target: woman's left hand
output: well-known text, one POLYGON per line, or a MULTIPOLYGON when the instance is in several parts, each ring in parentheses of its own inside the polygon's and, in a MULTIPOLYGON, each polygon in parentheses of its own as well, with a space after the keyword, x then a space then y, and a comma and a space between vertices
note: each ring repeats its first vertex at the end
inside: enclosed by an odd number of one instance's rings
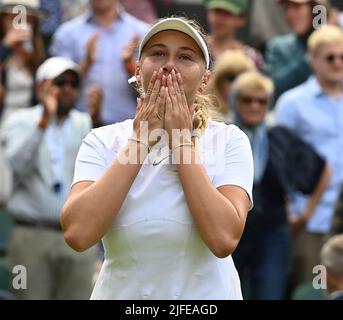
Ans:
POLYGON ((169 137, 169 146, 171 150, 181 143, 191 141, 191 136, 193 124, 193 114, 196 106, 189 107, 185 93, 182 78, 180 73, 176 73, 174 68, 167 77, 167 91, 165 115, 165 129, 168 133, 169 137))

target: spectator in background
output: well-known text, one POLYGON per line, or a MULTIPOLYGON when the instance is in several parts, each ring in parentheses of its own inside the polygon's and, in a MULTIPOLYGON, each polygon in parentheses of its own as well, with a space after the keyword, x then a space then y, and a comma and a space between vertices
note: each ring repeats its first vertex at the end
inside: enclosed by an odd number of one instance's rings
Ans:
POLYGON ((290 245, 291 239, 286 210, 286 201, 289 190, 295 190, 311 195, 307 204, 306 219, 311 217, 330 179, 330 171, 321 157, 307 144, 286 128, 278 126, 268 127, 266 121, 266 117, 269 105, 272 100, 274 87, 271 79, 253 71, 244 73, 237 78, 232 86, 232 109, 234 122, 249 138, 252 148, 254 160, 254 185, 253 189, 254 207, 248 216, 246 226, 239 244, 233 255, 234 261, 245 289, 248 284, 250 290, 243 292, 245 298, 256 299, 284 299, 286 284, 290 263, 290 245))
POLYGON ((166 6, 171 4, 172 0, 141 0, 137 1, 129 0, 120 0, 120 2, 123 6, 126 11, 137 18, 150 24, 154 22, 157 18, 157 14, 155 6, 157 2, 158 3, 159 3, 166 6))
POLYGON ((9 258, 12 265, 23 265, 27 268, 28 286, 27 290, 17 290, 13 293, 20 299, 88 299, 90 295, 96 258, 96 249, 92 248, 83 254, 77 254, 64 243, 63 233, 59 222, 60 212, 67 197, 73 176, 75 159, 82 141, 91 128, 91 120, 88 114, 73 110, 79 89, 80 80, 79 69, 77 65, 71 61, 64 58, 55 57, 47 60, 38 68, 36 79, 40 104, 32 108, 26 108, 18 111, 10 116, 4 124, 2 131, 2 140, 4 144, 5 152, 12 169, 15 183, 12 194, 7 204, 6 209, 14 221, 14 225, 9 248, 9 258))
POLYGON ((306 203, 307 199, 299 194, 293 194, 290 209, 292 216, 298 220, 299 224, 298 232, 295 237, 294 246, 294 278, 295 284, 306 281, 312 281, 313 277, 312 271, 314 266, 319 264, 319 255, 324 237, 330 232, 332 225, 332 220, 336 203, 343 181, 343 158, 341 152, 343 148, 343 87, 342 83, 343 75, 343 32, 339 27, 327 25, 313 32, 308 41, 308 52, 311 64, 315 75, 303 84, 283 94, 278 101, 276 108, 276 116, 278 123, 287 127, 309 144, 323 157, 332 168, 333 174, 329 185, 310 220, 306 219, 307 213, 306 203))
POLYGON ((247 71, 255 70, 256 68, 254 62, 250 59, 242 52, 238 50, 228 50, 219 56, 215 63, 212 77, 209 86, 209 91, 215 96, 217 101, 216 110, 222 117, 225 122, 230 123, 231 117, 230 111, 229 98, 231 86, 236 77, 240 74, 247 71))
POLYGON ((331 238, 326 242, 321 251, 321 260, 326 269, 326 279, 327 291, 330 300, 343 300, 343 234, 337 235, 331 238))
POLYGON ((239 29, 243 28, 246 23, 248 7, 248 0, 206 0, 207 12, 207 21, 210 29, 209 36, 209 45, 213 59, 216 60, 225 50, 240 50, 253 60, 258 68, 263 68, 264 64, 262 55, 252 48, 243 43, 236 38, 236 34, 239 29))
POLYGON ((120 9, 118 0, 90 0, 91 11, 60 26, 54 36, 51 48, 51 55, 68 57, 80 65, 84 81, 83 87, 81 91, 81 98, 77 106, 78 110, 86 110, 86 93, 88 86, 97 85, 104 91, 104 97, 102 113, 102 121, 106 124, 113 123, 135 117, 136 99, 132 89, 127 82, 133 67, 135 56, 123 57, 123 53, 128 46, 138 42, 138 38, 147 30, 147 25, 120 9))
POLYGON ((263 52, 265 52, 267 42, 276 36, 284 35, 291 32, 289 25, 288 25, 284 15, 282 9, 279 4, 276 0, 252 0, 250 12, 250 24, 249 28, 250 32, 250 36, 254 46, 263 52))
POLYGON ((0 6, 0 71, 1 87, 0 91, 3 91, 2 106, 2 121, 10 115, 15 110, 31 105, 35 102, 34 91, 34 75, 37 68, 44 59, 44 47, 42 37, 39 28, 39 22, 43 15, 39 8, 39 2, 32 0, 21 1, 9 0, 3 0, 0 6), (14 22, 17 16, 12 12, 15 5, 22 3, 27 8, 27 25, 23 25, 23 20, 19 21, 20 25, 18 27, 14 22))
MULTIPOLYGON (((56 30, 62 22, 62 15, 61 0, 40 0, 40 7, 46 14, 45 19, 42 20, 40 26, 44 41, 44 45, 46 50, 48 50, 52 36, 56 30)), ((69 1, 70 3, 75 1, 69 1)))
POLYGON ((319 4, 325 5, 329 9, 329 0, 282 0, 279 1, 283 8, 286 18, 291 29, 292 33, 284 36, 280 36, 273 39, 268 43, 266 54, 266 72, 274 81, 276 88, 276 92, 275 97, 278 98, 284 92, 306 81, 312 72, 306 53, 306 49, 307 39, 313 31, 313 20, 315 16, 313 12, 313 7, 319 4))

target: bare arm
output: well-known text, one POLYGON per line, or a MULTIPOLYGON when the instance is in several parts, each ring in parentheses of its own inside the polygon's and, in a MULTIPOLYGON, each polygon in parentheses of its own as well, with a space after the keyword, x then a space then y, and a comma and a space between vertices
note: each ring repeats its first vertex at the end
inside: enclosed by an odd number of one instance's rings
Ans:
POLYGON ((147 152, 146 148, 142 145, 133 142, 129 142, 124 148, 119 156, 100 179, 95 182, 85 181, 75 184, 72 188, 71 192, 62 212, 61 219, 65 240, 71 247, 77 251, 83 251, 90 247, 100 240, 107 231, 113 220, 119 211, 141 167, 141 163, 133 164, 122 164, 120 158, 127 157, 129 152, 138 151, 138 157, 142 151, 144 157, 147 152))
MULTIPOLYGON (((194 146, 184 145, 188 138, 181 135, 180 138, 181 147, 173 145, 173 141, 171 141, 174 159, 177 159, 177 168, 181 183, 193 218, 200 234, 203 240, 212 252, 218 257, 225 257, 232 253, 236 247, 243 231, 249 206, 249 198, 245 190, 237 186, 227 185, 220 187, 217 190, 210 180, 206 172, 204 167, 200 162, 198 152, 194 146)), ((181 75, 173 70, 167 78, 167 86, 166 113, 166 129, 171 133, 173 128, 188 129, 188 133, 192 127, 192 115, 194 107, 189 108, 185 94, 181 75)))
MULTIPOLYGON (((147 145, 148 141, 141 143, 129 140, 112 164, 105 172, 100 179, 95 182, 85 181, 75 184, 72 189, 69 197, 62 211, 61 221, 66 241, 72 248, 78 251, 83 251, 95 244, 104 236, 120 209, 135 179, 148 152, 147 145)), ((156 110, 165 104, 164 91, 161 87, 162 71, 158 73, 154 73, 149 85, 149 94, 145 97, 144 101, 139 101, 137 108, 137 113, 134 122, 134 133, 139 141, 141 135, 140 129, 140 120, 145 119, 149 124, 149 131, 163 127, 163 122, 155 116, 156 110)))
POLYGON ((86 45, 86 56, 84 60, 80 63, 80 66, 82 78, 86 77, 90 69, 96 60, 98 55, 97 50, 97 44, 100 34, 99 32, 95 32, 90 38, 87 42, 86 45))
POLYGON ((327 187, 330 182, 332 171, 330 167, 327 164, 323 171, 315 189, 310 196, 307 203, 304 211, 302 215, 298 217, 291 221, 292 228, 294 232, 296 232, 303 228, 312 216, 325 191, 327 187))
MULTIPOLYGON (((243 231, 249 207, 249 198, 245 190, 237 186, 230 185, 222 186, 216 189, 208 177, 203 165, 195 163, 196 156, 196 151, 192 150, 192 164, 178 164, 178 171, 181 183, 192 215, 196 225, 203 240, 213 253, 218 257, 225 257, 232 253, 236 247, 239 241, 243 231)), ((189 147, 179 151, 182 152, 189 152, 189 147)))

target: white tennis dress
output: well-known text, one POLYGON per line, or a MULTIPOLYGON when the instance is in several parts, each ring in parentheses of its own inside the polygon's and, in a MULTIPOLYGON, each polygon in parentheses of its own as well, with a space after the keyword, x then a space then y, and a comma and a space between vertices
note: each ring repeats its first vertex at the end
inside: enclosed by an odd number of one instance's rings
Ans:
MULTIPOLYGON (((231 256, 223 259, 217 258, 209 249, 202 240, 193 221, 175 166, 169 163, 168 155, 169 149, 161 141, 154 146, 146 159, 110 229, 102 240, 105 251, 105 259, 93 292, 90 299, 242 299, 239 277, 231 256), (151 163, 162 161, 158 166, 151 163)), ((211 121, 205 133, 200 139, 200 153, 206 170, 215 187, 226 185, 236 185, 246 190, 251 200, 253 177, 253 163, 250 145, 247 136, 235 126, 211 121)), ((127 143, 127 139, 133 135, 133 119, 127 121, 92 130, 82 143, 76 162, 74 183, 87 180, 96 181, 112 163, 120 149, 127 143)))

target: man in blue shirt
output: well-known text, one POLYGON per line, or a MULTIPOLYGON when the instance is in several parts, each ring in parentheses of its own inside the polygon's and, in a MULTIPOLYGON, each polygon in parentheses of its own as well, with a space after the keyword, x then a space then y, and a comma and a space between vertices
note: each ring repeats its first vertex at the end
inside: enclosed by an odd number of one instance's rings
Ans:
POLYGON ((314 76, 310 77, 308 81, 281 96, 276 107, 276 116, 279 123, 290 128, 305 141, 312 145, 317 152, 324 157, 333 170, 330 183, 319 204, 316 208, 310 208, 307 204, 307 199, 301 195, 295 194, 291 204, 291 210, 293 215, 292 224, 298 231, 295 241, 295 271, 298 279, 294 282, 307 281, 313 281, 313 267, 319 263, 319 254, 324 236, 330 231, 334 209, 343 180, 343 158, 341 153, 343 148, 343 31, 337 26, 326 26, 316 31, 309 37, 308 48, 311 65, 314 71, 314 76), (303 231, 301 227, 306 227, 303 231))
POLYGON ((80 100, 77 106, 80 111, 85 111, 87 107, 86 100, 86 91, 89 86, 96 85, 102 88, 104 93, 104 99, 102 113, 102 119, 105 125, 122 121, 133 117, 135 113, 136 101, 133 89, 129 85, 127 80, 130 76, 126 67, 134 57, 122 57, 123 52, 132 39, 143 36, 147 30, 148 25, 128 14, 120 6, 118 0, 90 0, 91 11, 61 25, 55 34, 50 50, 52 55, 63 56, 71 59, 80 65, 84 79, 80 100))

